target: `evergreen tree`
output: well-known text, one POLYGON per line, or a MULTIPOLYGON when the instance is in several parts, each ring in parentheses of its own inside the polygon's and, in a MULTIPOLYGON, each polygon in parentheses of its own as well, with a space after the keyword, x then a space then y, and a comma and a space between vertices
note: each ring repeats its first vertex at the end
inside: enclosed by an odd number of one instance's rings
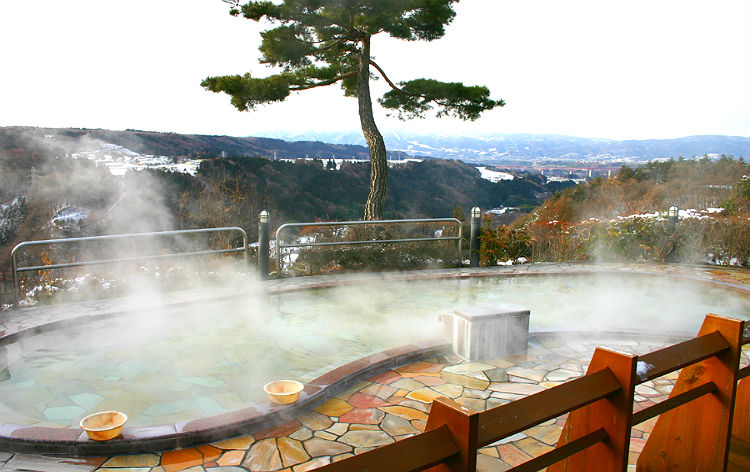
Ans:
POLYGON ((502 100, 491 100, 487 87, 448 83, 422 78, 395 84, 372 58, 370 48, 372 36, 382 33, 407 41, 440 39, 445 33, 444 27, 456 16, 452 4, 459 0, 313 0, 253 1, 243 4, 238 0, 223 0, 233 5, 230 14, 257 21, 265 18, 279 25, 261 33, 261 63, 283 68, 280 73, 263 78, 256 78, 248 74, 205 78, 202 87, 214 92, 225 92, 231 96, 231 103, 241 111, 254 109, 257 105, 285 100, 290 93, 339 83, 345 95, 357 97, 361 125, 369 150, 371 164, 370 187, 364 213, 365 220, 382 219, 387 179, 386 148, 373 116, 369 85, 372 66, 385 80, 391 88, 379 101, 382 106, 397 111, 400 119, 422 117, 434 108, 437 117, 452 116, 467 120, 476 120, 482 112, 505 104, 502 100))

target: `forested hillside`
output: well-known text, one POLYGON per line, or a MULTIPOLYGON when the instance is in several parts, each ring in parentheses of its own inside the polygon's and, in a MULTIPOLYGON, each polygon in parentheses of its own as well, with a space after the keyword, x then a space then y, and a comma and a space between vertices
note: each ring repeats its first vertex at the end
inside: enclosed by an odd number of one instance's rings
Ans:
MULTIPOLYGON (((326 170, 322 161, 279 162, 256 158, 207 159, 201 165, 198 177, 209 184, 203 191, 216 187, 237 199, 240 188, 254 203, 265 202, 265 206, 281 221, 304 221, 313 218, 340 220, 361 218, 362 205, 366 197, 370 164, 343 162, 339 170, 326 170)), ((534 206, 551 193, 547 184, 536 176, 495 183, 482 179, 476 169, 459 161, 437 160, 409 162, 392 167, 389 173, 388 190, 385 211, 388 218, 430 217, 449 216, 458 205, 467 211, 476 205, 486 208, 502 206, 534 206)))
POLYGON ((509 228, 485 232, 486 263, 522 256, 542 260, 669 260, 696 263, 712 263, 750 266, 750 167, 747 162, 724 157, 719 159, 675 160, 648 163, 635 169, 625 166, 611 179, 597 178, 557 193, 536 210, 509 228), (672 206, 680 208, 679 217, 675 222, 667 218, 667 209, 672 206))
POLYGON ((651 162, 635 168, 623 166, 614 178, 608 180, 599 178, 562 192, 537 211, 538 217, 544 219, 556 219, 570 223, 576 223, 591 218, 603 219, 664 210, 673 205, 683 209, 703 209, 722 206, 731 196, 733 186, 746 175, 750 175, 750 168, 745 161, 726 158, 715 160, 703 158, 651 162))

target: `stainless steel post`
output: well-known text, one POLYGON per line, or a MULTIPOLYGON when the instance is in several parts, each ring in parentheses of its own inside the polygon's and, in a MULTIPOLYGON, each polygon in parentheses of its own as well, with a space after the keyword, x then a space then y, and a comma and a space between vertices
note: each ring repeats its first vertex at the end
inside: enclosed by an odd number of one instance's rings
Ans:
POLYGON ((259 215, 258 251, 258 267, 260 278, 266 281, 269 277, 269 214, 266 210, 262 210, 259 215))
POLYGON ((470 241, 470 267, 479 267, 480 254, 479 253, 480 241, 479 239, 481 223, 481 209, 478 207, 473 207, 471 211, 470 228, 471 228, 470 241))
POLYGON ((459 222, 458 225, 458 242, 457 246, 458 258, 458 266, 459 268, 463 266, 462 242, 463 234, 463 226, 461 222, 459 222))
POLYGON ((15 305, 14 303, 15 308, 20 308, 20 296, 19 292, 20 290, 18 276, 17 265, 15 255, 16 248, 14 247, 11 252, 12 267, 13 277, 14 287, 13 285, 15 300, 15 305))
POLYGON ((670 222, 670 237, 667 242, 668 246, 667 262, 672 263, 676 262, 676 227, 679 216, 679 209, 676 205, 671 205, 668 210, 667 215, 670 222))

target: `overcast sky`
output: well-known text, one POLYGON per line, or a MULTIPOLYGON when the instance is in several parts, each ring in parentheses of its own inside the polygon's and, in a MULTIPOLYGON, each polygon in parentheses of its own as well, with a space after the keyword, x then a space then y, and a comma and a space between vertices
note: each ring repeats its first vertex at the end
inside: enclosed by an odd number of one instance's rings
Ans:
MULTIPOLYGON (((457 16, 442 40, 412 43, 377 37, 371 46, 377 62, 397 81, 421 77, 488 85, 494 98, 503 98, 508 105, 487 113, 476 122, 432 118, 403 122, 376 112, 380 129, 424 133, 546 133, 618 139, 670 138, 701 134, 750 135, 750 1, 746 0, 523 0, 463 0, 456 6, 457 16)), ((236 112, 226 95, 209 93, 199 86, 205 76, 250 72, 259 77, 270 72, 258 63, 259 30, 268 26, 228 15, 228 5, 219 0, 40 0, 33 2, 2 0, 0 4, 0 126, 21 125, 146 130, 245 136, 284 130, 293 132, 359 129, 355 99, 344 98, 338 85, 293 95, 284 103, 264 106, 253 112, 236 112)), ((373 86, 374 97, 385 91, 381 80, 373 86)))

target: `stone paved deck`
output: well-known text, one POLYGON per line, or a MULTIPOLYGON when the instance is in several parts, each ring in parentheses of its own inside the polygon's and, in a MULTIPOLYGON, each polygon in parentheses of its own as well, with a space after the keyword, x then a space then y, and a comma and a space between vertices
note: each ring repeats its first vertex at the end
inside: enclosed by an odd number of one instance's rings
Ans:
MULTIPOLYGON (((0 471, 33 470, 56 472, 216 472, 267 471, 301 472, 423 432, 432 399, 444 395, 474 410, 481 411, 537 392, 582 375, 596 346, 604 346, 626 352, 641 354, 660 348, 672 340, 644 337, 637 339, 631 336, 595 335, 572 338, 538 334, 530 343, 528 355, 466 363, 452 357, 431 358, 386 371, 360 383, 293 420, 253 434, 185 449, 149 454, 100 458, 68 458, 0 453, 0 471)), ((479 450, 477 471, 504 471, 554 447, 565 419, 564 415, 479 450)), ((636 411, 668 397, 677 373, 636 386, 636 411)), ((630 446, 630 463, 634 464, 654 424, 653 418, 633 428, 630 446)), ((743 364, 750 362, 750 351, 743 351, 743 364)))

